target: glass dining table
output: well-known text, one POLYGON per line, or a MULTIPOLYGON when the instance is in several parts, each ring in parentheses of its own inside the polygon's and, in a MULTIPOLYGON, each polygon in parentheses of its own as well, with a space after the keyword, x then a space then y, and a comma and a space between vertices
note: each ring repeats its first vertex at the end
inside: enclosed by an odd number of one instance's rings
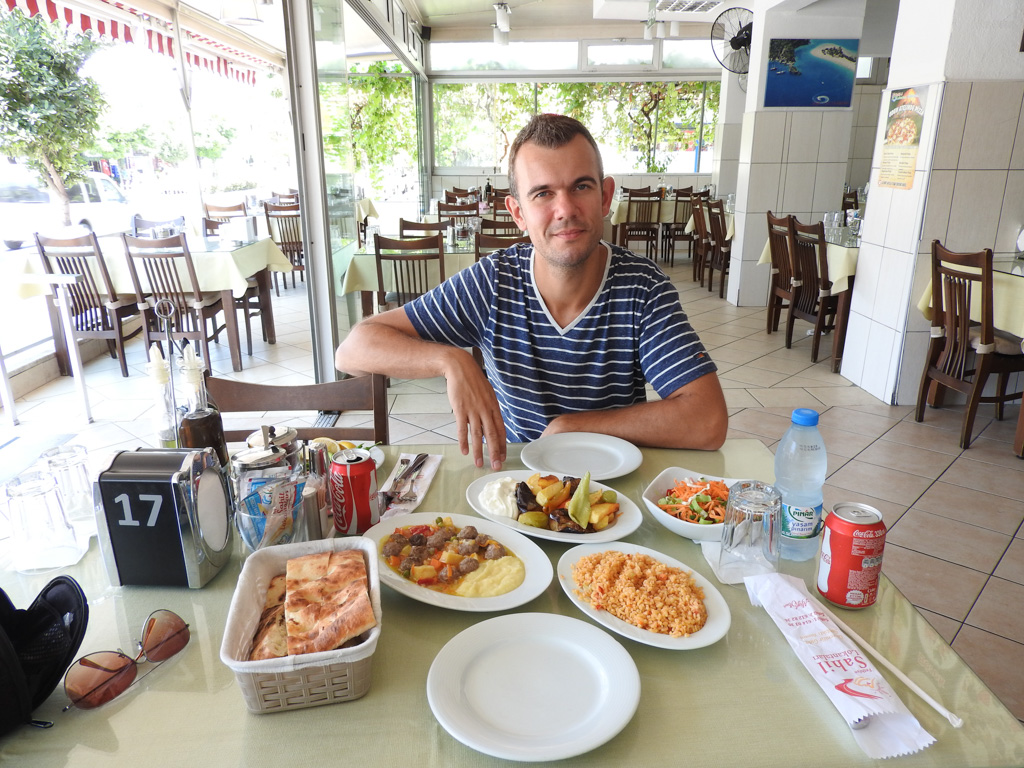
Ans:
MULTIPOLYGON (((0 739, 0 763, 25 768, 60 765, 69 768, 118 765, 308 766, 341 764, 365 766, 411 765, 425 767, 512 765, 476 751, 451 736, 434 716, 427 694, 428 672, 442 648, 460 633, 498 615, 454 610, 422 602, 381 585, 381 634, 372 661, 372 682, 364 698, 272 714, 249 714, 233 675, 218 657, 229 606, 241 566, 238 555, 203 589, 110 586, 95 542, 83 560, 65 571, 83 585, 89 601, 89 624, 80 653, 131 647, 145 618, 156 608, 171 609, 190 624, 193 639, 183 652, 154 670, 125 694, 96 710, 61 712, 67 700, 59 689, 34 712, 35 718, 54 722, 49 730, 25 726, 0 739)), ((765 610, 752 606, 742 587, 718 586, 732 616, 726 635, 709 646, 687 650, 660 649, 601 629, 572 603, 556 575, 537 597, 502 614, 539 613, 571 618, 615 639, 636 665, 640 682, 639 707, 618 734, 589 734, 598 747, 559 762, 568 766, 660 765, 826 767, 878 766, 857 745, 849 727, 798 660, 765 610)), ((958 730, 900 681, 883 672, 890 686, 937 742, 919 752, 898 758, 899 766, 1019 766, 1024 764, 1024 728, 885 576, 875 605, 860 611, 841 611, 841 618, 931 696, 965 721, 958 730)), ((711 475, 773 480, 771 452, 758 440, 730 439, 719 452, 643 449, 639 467, 605 483, 640 505, 642 491, 665 468, 676 466, 711 475)), ((439 469, 417 512, 473 515, 466 498, 467 486, 488 474, 452 446, 385 446, 380 478, 389 473, 403 451, 443 455, 439 469)), ((639 527, 623 539, 671 557, 718 584, 698 545, 665 529, 645 510, 639 527)), ((0 541, 0 583, 17 606, 27 606, 52 575, 23 576, 11 572, 0 541)), ((804 579, 813 594, 813 564, 783 561, 783 570, 804 579)), ((563 542, 534 539, 553 565, 568 548, 563 542)), ((618 699, 598 667, 595 688, 605 702, 618 699)), ((532 636, 503 637, 498 642, 521 645, 528 665, 532 636)), ((506 470, 523 469, 519 445, 510 445, 506 470)), ((474 703, 455 686, 454 704, 471 710, 474 703)), ((475 713, 481 724, 499 728, 487 711, 475 713)), ((586 713, 566 712, 566 721, 585 719, 586 713)), ((557 714, 557 701, 541 704, 557 714)), ((502 670, 495 669, 495 685, 501 685, 502 670)))

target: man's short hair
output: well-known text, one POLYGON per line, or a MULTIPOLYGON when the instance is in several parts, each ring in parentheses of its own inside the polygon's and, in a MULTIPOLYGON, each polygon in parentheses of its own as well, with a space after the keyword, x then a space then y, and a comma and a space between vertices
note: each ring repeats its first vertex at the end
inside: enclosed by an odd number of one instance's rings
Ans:
POLYGON ((564 146, 581 134, 594 149, 597 161, 599 182, 604 179, 602 158, 597 144, 588 129, 576 119, 562 115, 547 113, 533 116, 529 122, 519 133, 514 140, 510 150, 508 171, 510 194, 518 200, 518 193, 515 166, 519 150, 527 143, 532 143, 547 149, 556 149, 564 146))

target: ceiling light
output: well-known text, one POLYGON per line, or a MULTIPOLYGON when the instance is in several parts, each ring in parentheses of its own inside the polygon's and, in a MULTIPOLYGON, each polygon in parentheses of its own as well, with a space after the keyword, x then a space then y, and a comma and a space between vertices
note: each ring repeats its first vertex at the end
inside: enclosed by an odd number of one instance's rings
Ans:
POLYGON ((220 18, 223 23, 234 26, 254 26, 262 23, 257 11, 255 0, 222 0, 220 18))
POLYGON ((507 3, 502 2, 493 4, 496 14, 496 25, 499 30, 505 33, 510 32, 510 9, 507 3))
POLYGON ((680 36, 680 22, 676 21, 672 21, 670 24, 669 33, 670 37, 677 38, 680 36))
POLYGON ((493 43, 496 45, 507 46, 509 39, 509 33, 500 29, 497 24, 492 24, 493 34, 493 43))
POLYGON ((663 22, 657 22, 656 27, 656 37, 659 39, 664 39, 666 34, 665 23, 663 22))
POLYGON ((645 23, 644 26, 643 37, 645 40, 649 40, 653 39, 653 27, 645 23))

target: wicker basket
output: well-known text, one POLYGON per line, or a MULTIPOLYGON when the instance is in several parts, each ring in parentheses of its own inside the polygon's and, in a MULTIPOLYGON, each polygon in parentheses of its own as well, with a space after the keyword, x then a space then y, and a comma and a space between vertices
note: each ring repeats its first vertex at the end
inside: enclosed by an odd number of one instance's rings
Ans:
POLYGON ((360 537, 348 537, 276 546, 256 551, 247 560, 240 575, 229 611, 220 656, 223 663, 233 670, 248 709, 256 714, 310 707, 356 699, 366 694, 371 683, 371 664, 381 627, 378 560, 373 541, 360 537), (247 660, 270 580, 285 571, 287 560, 309 554, 347 549, 362 549, 366 563, 370 598, 377 625, 366 633, 361 644, 344 649, 255 661, 247 660))

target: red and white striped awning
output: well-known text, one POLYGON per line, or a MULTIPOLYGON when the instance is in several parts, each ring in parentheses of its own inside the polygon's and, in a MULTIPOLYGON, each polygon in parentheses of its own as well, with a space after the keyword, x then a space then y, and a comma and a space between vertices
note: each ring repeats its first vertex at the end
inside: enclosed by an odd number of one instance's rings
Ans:
MULTIPOLYGON (((97 8, 61 3, 54 0, 3 0, 9 10, 19 9, 28 16, 43 15, 51 21, 63 21, 67 26, 125 43, 142 43, 153 53, 176 57, 173 25, 115 0, 97 0, 110 8, 107 12, 102 6, 97 8)), ((209 72, 247 84, 255 84, 258 69, 274 69, 271 62, 203 35, 196 34, 183 27, 182 32, 185 39, 184 61, 190 69, 209 72)))

